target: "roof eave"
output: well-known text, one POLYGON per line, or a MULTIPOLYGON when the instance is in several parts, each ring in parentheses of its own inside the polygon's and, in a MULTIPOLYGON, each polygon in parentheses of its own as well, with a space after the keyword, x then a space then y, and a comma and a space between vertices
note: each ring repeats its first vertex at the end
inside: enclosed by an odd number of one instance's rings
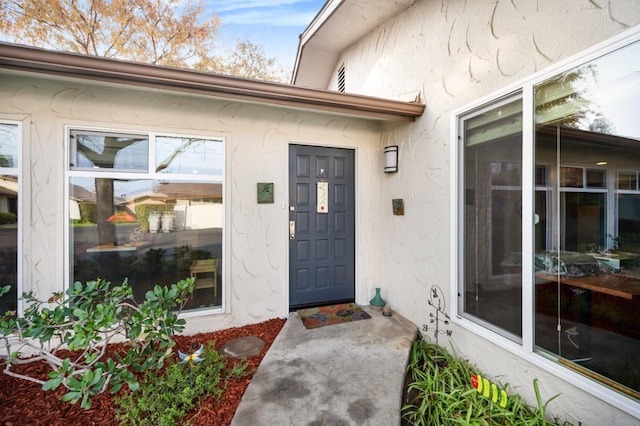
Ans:
POLYGON ((295 85, 324 88, 328 87, 331 76, 343 51, 382 24, 412 6, 415 0, 398 0, 382 2, 378 0, 328 0, 301 35, 291 81, 295 85))
POLYGON ((234 100, 350 115, 364 118, 399 121, 411 121, 423 114, 425 106, 421 104, 403 102, 379 98, 291 86, 283 84, 259 81, 182 69, 130 62, 98 57, 42 49, 5 43, 0 43, 0 68, 106 82, 196 94, 234 100))

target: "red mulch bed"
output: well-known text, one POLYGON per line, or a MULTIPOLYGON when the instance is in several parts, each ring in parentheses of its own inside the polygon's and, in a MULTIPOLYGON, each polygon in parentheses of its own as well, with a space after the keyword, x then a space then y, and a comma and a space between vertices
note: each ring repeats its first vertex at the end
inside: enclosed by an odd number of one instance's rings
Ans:
MULTIPOLYGON (((6 426, 23 425, 71 426, 76 425, 116 425, 113 407, 115 396, 111 395, 108 391, 93 398, 91 408, 87 410, 81 409, 78 404, 63 403, 58 399, 66 392, 62 386, 55 391, 43 391, 40 385, 24 380, 14 378, 0 372, 0 425, 6 426)), ((229 425, 241 399, 252 377, 261 361, 284 324, 285 319, 273 319, 261 323, 213 332, 187 336, 175 336, 176 348, 188 353, 192 341, 198 346, 214 340, 218 349, 231 340, 248 336, 257 336, 266 342, 260 354, 246 358, 249 366, 245 377, 230 380, 221 399, 210 398, 202 402, 197 412, 190 413, 186 416, 193 424, 201 426, 222 425, 229 425)), ((32 374, 40 374, 44 380, 49 368, 43 361, 23 366, 29 369, 15 371, 28 371, 32 374)), ((228 359, 230 366, 239 360, 228 359)), ((4 369, 4 363, 0 363, 0 369, 4 369)))

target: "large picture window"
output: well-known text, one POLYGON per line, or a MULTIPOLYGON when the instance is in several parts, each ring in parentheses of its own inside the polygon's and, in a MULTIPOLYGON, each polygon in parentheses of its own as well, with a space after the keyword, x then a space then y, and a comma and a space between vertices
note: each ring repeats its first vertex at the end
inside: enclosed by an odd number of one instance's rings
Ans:
POLYGON ((637 117, 640 106, 640 44, 636 43, 537 84, 534 88, 536 118, 535 137, 535 161, 549 164, 552 204, 546 208, 548 220, 545 225, 555 237, 544 242, 536 242, 535 265, 535 345, 537 350, 557 357, 558 361, 578 371, 588 371, 605 382, 611 380, 629 390, 631 395, 640 396, 640 366, 637 359, 640 348, 640 320, 637 314, 640 308, 640 208, 636 169, 640 170, 640 128, 637 117))
POLYGON ((521 345, 523 355, 533 352, 589 379, 640 401, 640 315, 640 142, 640 42, 635 42, 558 74, 538 79, 522 86, 522 94, 496 100, 457 114, 458 191, 457 202, 459 243, 457 265, 457 313, 470 328, 480 326, 521 345), (522 211, 522 205, 531 206, 529 211, 522 211), (532 100, 529 107, 521 99, 532 100))
POLYGON ((18 286, 18 249, 19 213, 18 209, 19 203, 19 181, 20 125, 16 123, 4 122, 0 121, 0 286, 11 285, 10 292, 0 298, 0 316, 6 312, 17 310, 18 286))
POLYGON ((134 134, 77 130, 69 132, 70 167, 69 172, 69 273, 71 282, 103 278, 119 285, 126 278, 133 288, 135 299, 142 299, 147 291, 157 284, 167 285, 188 277, 195 277, 196 289, 187 309, 206 309, 222 306, 222 270, 224 213, 223 204, 223 180, 224 144, 222 139, 151 134, 134 134))

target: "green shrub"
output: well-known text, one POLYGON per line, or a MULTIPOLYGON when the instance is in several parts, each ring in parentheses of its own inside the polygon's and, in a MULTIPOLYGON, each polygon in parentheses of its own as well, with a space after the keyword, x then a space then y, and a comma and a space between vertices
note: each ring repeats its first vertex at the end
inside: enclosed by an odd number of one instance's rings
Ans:
POLYGON ((17 215, 13 213, 7 212, 0 212, 0 225, 7 224, 13 224, 17 223, 17 215))
MULTIPOLYGON (((486 398, 471 385, 471 378, 474 374, 483 376, 468 361, 451 354, 441 346, 419 339, 413 343, 407 370, 411 380, 403 400, 402 414, 404 424, 419 425, 491 425, 559 425, 546 419, 546 407, 556 396, 543 404, 538 389, 537 380, 532 380, 538 403, 537 409, 529 408, 521 396, 508 394, 508 386, 497 386, 497 390, 506 390, 509 402, 504 408, 490 398, 486 398)), ((566 421, 563 425, 569 425, 566 421)))
POLYGON ((151 426, 159 425, 166 426, 183 424, 182 420, 187 413, 199 405, 201 401, 209 397, 219 398, 223 394, 226 380, 230 377, 243 375, 247 366, 246 361, 239 364, 234 369, 228 369, 224 358, 215 349, 215 342, 209 342, 203 353, 201 362, 179 364, 174 359, 167 366, 163 375, 159 375, 157 371, 148 371, 142 380, 140 388, 121 397, 116 398, 116 419, 123 425, 142 426, 147 425, 151 426))
POLYGON ((83 202, 79 204, 80 215, 81 219, 80 218, 80 223, 97 223, 97 205, 98 204, 94 203, 83 202))
MULTIPOLYGON (((138 383, 133 373, 162 368, 165 358, 171 355, 175 343, 171 337, 184 329, 185 321, 177 316, 190 298, 194 288, 194 281, 190 278, 165 287, 156 286, 145 294, 145 300, 139 305, 133 301, 132 290, 126 281, 120 286, 113 286, 108 282, 100 279, 83 284, 77 281, 64 293, 55 293, 46 301, 39 300, 31 293, 24 293, 23 298, 27 305, 23 317, 16 317, 14 311, 0 318, 0 335, 4 337, 6 353, 1 355, 5 362, 4 374, 42 384, 43 390, 55 390, 62 384, 69 391, 60 399, 73 403, 81 401, 81 408, 90 408, 92 397, 110 388, 112 393, 118 392, 125 383, 132 390, 138 389, 138 383), (12 370, 14 366, 35 362, 46 360, 51 369, 47 381, 12 370), (126 341, 126 352, 107 358, 102 347, 123 337, 126 341), (20 351, 26 348, 36 353, 36 357, 21 357, 20 351), (19 350, 11 350, 15 344, 19 350)), ((10 286, 0 287, 0 297, 10 291, 10 286)))

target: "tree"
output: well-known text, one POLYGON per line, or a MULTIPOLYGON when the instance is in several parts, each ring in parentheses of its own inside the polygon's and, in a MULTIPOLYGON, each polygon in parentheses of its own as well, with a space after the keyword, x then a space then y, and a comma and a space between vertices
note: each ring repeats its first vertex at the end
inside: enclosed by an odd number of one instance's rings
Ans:
POLYGON ((285 69, 277 64, 275 58, 266 56, 262 46, 254 43, 247 39, 241 39, 236 42, 235 47, 226 53, 224 60, 218 63, 218 66, 214 70, 219 73, 261 80, 287 82, 289 72, 285 69))
POLYGON ((577 68, 570 72, 562 74, 540 85, 535 89, 536 105, 536 115, 546 124, 551 123, 562 127, 571 128, 606 134, 615 134, 615 127, 611 122, 599 109, 598 103, 593 97, 593 89, 599 87, 600 73, 597 65, 590 64, 577 68))
POLYGON ((203 0, 0 0, 0 34, 9 41, 91 55, 122 59, 167 66, 190 68, 264 80, 286 81, 286 73, 277 68, 274 58, 267 57, 260 46, 245 40, 239 41, 229 58, 219 57, 214 54, 217 29, 221 22, 216 14, 204 18, 203 0))
MULTIPOLYGON (((98 137, 90 135, 79 135, 76 140, 75 149, 93 165, 99 167, 112 168, 116 163, 116 158, 119 152, 133 144, 139 142, 139 139, 129 139, 113 136, 98 137)), ((100 245, 105 244, 118 244, 115 223, 109 222, 107 218, 116 213, 114 202, 114 178, 95 178, 95 183, 97 211, 97 222, 98 242, 100 245)))
POLYGON ((176 0, 30 0, 3 0, 0 18, 0 30, 17 41, 39 46, 44 42, 54 47, 85 54, 115 58, 124 58, 140 62, 172 66, 187 67, 190 61, 208 62, 212 61, 213 40, 220 21, 216 14, 208 21, 199 20, 203 10, 202 4, 196 4, 191 0, 184 2, 176 0))

